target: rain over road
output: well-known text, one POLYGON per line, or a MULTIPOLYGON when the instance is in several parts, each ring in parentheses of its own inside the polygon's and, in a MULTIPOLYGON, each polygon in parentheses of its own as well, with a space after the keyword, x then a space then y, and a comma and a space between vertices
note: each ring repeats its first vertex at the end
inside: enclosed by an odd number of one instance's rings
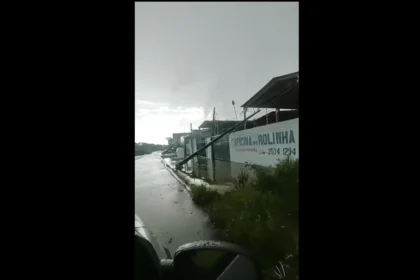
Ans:
POLYGON ((194 205, 187 191, 169 172, 164 166, 161 161, 160 154, 155 152, 135 160, 135 212, 154 234, 162 245, 169 249, 172 255, 180 245, 189 242, 206 239, 212 239, 213 232, 207 221, 207 215, 201 210, 194 205))

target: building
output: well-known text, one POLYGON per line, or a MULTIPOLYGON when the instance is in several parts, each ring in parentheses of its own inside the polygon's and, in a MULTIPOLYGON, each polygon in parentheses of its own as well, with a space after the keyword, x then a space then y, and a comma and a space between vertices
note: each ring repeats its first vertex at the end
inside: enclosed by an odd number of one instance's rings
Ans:
MULTIPOLYGON (((299 71, 289 74, 273 78, 259 91, 241 106, 244 110, 245 114, 249 108, 256 109, 268 109, 275 110, 256 119, 247 121, 244 125, 244 129, 235 131, 229 135, 229 142, 230 160, 239 164, 252 163, 263 166, 274 166, 281 160, 288 158, 299 158, 299 71), (280 109, 287 109, 287 111, 280 111, 280 109)), ((234 171, 232 167, 232 174, 238 174, 238 170, 234 171)), ((241 166, 239 169, 244 170, 241 166)))
POLYGON ((189 135, 191 133, 173 133, 172 140, 172 144, 180 144, 181 142, 181 137, 189 135))
MULTIPOLYGON (((247 167, 248 163, 264 166, 274 166, 281 160, 291 157, 299 158, 299 72, 289 74, 273 78, 260 90, 241 106, 244 110, 244 120, 249 108, 248 117, 256 111, 261 110, 255 117, 236 128, 234 132, 228 133, 204 150, 196 154, 191 160, 187 162, 194 175, 200 178, 208 178, 213 181, 221 182, 236 179, 243 172, 254 173, 247 167), (264 110, 269 109, 273 112, 264 114, 264 110)), ((211 142, 213 137, 227 132, 231 128, 236 126, 242 121, 226 121, 216 120, 214 121, 204 121, 199 127, 199 132, 195 131, 185 138, 185 144, 186 156, 191 155, 207 143, 211 142)))
MULTIPOLYGON (((260 120, 266 119, 266 125, 271 123, 270 119, 274 118, 276 122, 292 119, 298 117, 299 107, 299 71, 285 75, 276 77, 272 79, 260 90, 241 106, 244 110, 244 118, 245 120, 248 108, 258 109, 262 108, 267 109, 275 109, 275 112, 271 112, 271 116, 264 116, 256 123, 258 127, 264 122, 260 120), (287 109, 292 111, 280 111, 280 109, 287 109)), ((255 120, 245 123, 244 129, 253 127, 252 122, 257 121, 255 120), (247 127, 249 123, 251 127, 247 127)))
POLYGON ((250 108, 263 108, 286 109, 292 109, 299 110, 299 72, 295 72, 293 73, 276 77, 272 79, 259 91, 241 106, 245 109, 250 108))

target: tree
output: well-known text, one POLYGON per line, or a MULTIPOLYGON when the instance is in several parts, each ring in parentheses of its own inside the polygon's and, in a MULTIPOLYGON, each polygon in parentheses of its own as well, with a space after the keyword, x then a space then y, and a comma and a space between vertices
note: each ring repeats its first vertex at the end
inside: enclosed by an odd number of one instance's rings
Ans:
POLYGON ((146 143, 135 143, 135 156, 147 154, 149 154, 155 151, 159 151, 164 149, 164 147, 163 145, 159 145, 146 143))

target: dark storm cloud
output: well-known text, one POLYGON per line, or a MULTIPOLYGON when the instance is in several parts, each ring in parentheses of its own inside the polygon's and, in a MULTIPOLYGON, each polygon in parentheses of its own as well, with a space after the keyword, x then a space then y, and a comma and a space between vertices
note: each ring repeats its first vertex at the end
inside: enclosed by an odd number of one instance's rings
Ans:
POLYGON ((268 82, 272 77, 298 71, 298 3, 272 2, 192 2, 137 2, 135 12, 135 34, 135 59, 136 99, 156 103, 165 103, 173 107, 203 107, 206 117, 215 106, 220 119, 235 119, 231 103, 232 99, 236 102, 238 114, 241 110, 240 106, 268 82))

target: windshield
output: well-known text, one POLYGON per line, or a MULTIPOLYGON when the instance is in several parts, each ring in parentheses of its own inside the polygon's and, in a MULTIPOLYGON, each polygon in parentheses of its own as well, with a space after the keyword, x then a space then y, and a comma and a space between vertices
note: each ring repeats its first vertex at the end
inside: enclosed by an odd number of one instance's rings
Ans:
MULTIPOLYGON (((135 2, 135 211, 151 234, 149 238, 173 255, 179 246, 189 242, 201 240, 219 240, 232 242, 246 248, 260 263, 266 277, 298 277, 298 199, 299 191, 298 175, 299 163, 299 2, 135 2)), ((198 255, 196 261, 205 267, 210 266, 217 256, 202 256, 198 255)))

